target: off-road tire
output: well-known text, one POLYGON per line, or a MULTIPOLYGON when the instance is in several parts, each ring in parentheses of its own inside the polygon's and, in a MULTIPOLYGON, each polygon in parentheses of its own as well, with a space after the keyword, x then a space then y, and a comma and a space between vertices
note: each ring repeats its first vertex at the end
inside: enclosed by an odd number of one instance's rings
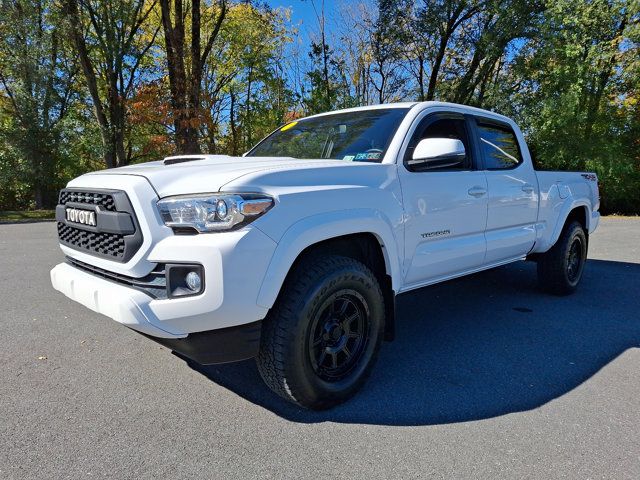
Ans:
POLYGON ((539 257, 537 265, 538 280, 540 288, 549 293, 557 295, 566 295, 574 293, 582 276, 587 257, 588 243, 588 237, 582 225, 577 220, 566 224, 556 244, 549 250, 539 257))
MULTIPOLYGON (((330 408, 351 398, 364 384, 375 362, 384 331, 385 310, 383 296, 376 277, 365 265, 354 259, 337 255, 313 254, 300 262, 288 276, 276 303, 263 322, 260 351, 256 359, 259 371, 266 384, 280 396, 303 407, 318 410, 330 408), (334 366, 334 353, 327 359, 327 351, 333 352, 338 346, 325 346, 325 342, 339 342, 348 336, 347 342, 354 342, 357 337, 352 322, 345 328, 346 322, 355 315, 350 310, 367 313, 366 341, 361 341, 352 353, 353 359, 343 352, 335 353, 336 358, 344 360, 346 372, 343 376, 329 377, 327 372, 340 372, 334 366), (335 304, 347 312, 343 322, 338 322, 340 312, 335 312, 335 304), (343 307, 350 301, 354 305, 343 307), (350 361, 356 363, 348 369, 350 361)), ((361 316, 356 317, 357 329, 361 324, 361 316)))

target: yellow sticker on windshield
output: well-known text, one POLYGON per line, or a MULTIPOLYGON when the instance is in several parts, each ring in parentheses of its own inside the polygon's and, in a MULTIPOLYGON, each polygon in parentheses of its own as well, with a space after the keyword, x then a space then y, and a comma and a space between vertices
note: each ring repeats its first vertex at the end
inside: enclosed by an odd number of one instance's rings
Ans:
POLYGON ((281 131, 285 131, 295 126, 295 125, 299 122, 295 121, 284 126, 279 130, 281 131))

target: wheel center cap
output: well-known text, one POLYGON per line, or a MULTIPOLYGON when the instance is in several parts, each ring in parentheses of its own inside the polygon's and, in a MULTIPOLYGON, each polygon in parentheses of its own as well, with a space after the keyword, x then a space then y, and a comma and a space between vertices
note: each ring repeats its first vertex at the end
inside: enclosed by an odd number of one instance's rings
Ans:
POLYGON ((343 334, 343 330, 340 325, 336 320, 327 324, 325 328, 326 336, 325 338, 333 342, 337 342, 341 338, 343 334))
POLYGON ((331 334, 331 338, 335 341, 339 340, 342 335, 342 329, 339 327, 335 327, 334 329, 333 327, 331 334))

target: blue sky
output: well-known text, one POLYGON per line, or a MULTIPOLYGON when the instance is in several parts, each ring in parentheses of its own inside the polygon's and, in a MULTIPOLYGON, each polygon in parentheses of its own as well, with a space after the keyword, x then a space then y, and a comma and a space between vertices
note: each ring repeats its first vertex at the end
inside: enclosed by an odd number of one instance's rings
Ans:
MULTIPOLYGON (((317 20, 310 0, 267 0, 267 3, 274 8, 283 7, 291 9, 291 19, 293 24, 297 24, 301 21, 300 30, 305 37, 311 32, 317 31, 317 20)), ((332 13, 337 11, 340 0, 324 0, 325 6, 325 13, 327 25, 327 29, 331 29, 331 21, 332 13)), ((316 0, 316 5, 319 10, 323 0, 316 0)))

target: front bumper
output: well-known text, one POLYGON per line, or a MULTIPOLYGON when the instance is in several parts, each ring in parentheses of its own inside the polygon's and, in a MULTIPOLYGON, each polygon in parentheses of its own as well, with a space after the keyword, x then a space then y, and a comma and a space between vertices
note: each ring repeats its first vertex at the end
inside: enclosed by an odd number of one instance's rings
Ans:
POLYGON ((149 338, 170 349, 203 365, 218 364, 244 360, 257 356, 259 348, 261 333, 261 321, 257 321, 248 324, 203 332, 193 333, 184 338, 173 339, 161 338, 145 335, 149 338))
POLYGON ((51 270, 52 286, 71 299, 130 328, 149 336, 161 339, 183 339, 193 333, 230 328, 257 322, 264 318, 268 309, 257 304, 258 293, 274 251, 277 244, 258 229, 249 227, 237 231, 187 236, 176 235, 164 238, 151 248, 147 258, 150 263, 199 263, 204 267, 205 285, 203 294, 181 298, 156 299, 137 289, 91 274, 63 262, 51 270))

